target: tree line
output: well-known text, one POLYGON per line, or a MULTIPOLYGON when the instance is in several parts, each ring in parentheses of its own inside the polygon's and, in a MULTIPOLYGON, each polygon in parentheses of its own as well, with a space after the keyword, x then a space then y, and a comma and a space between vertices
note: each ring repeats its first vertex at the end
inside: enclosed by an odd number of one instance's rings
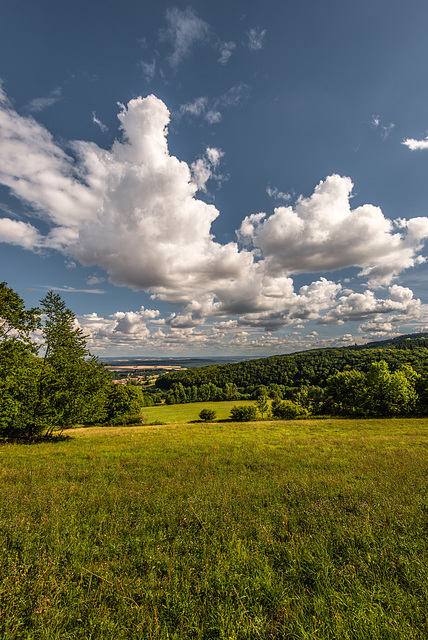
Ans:
POLYGON ((390 369, 394 371, 404 365, 409 365, 420 375, 428 374, 428 337, 417 337, 413 339, 389 342, 381 347, 361 348, 350 347, 317 349, 308 351, 222 365, 214 365, 163 374, 156 380, 156 386, 163 391, 167 391, 181 383, 185 389, 195 386, 199 389, 203 385, 212 384, 225 391, 227 384, 235 384, 241 394, 253 394, 259 385, 267 386, 275 384, 288 388, 295 388, 316 386, 325 388, 329 378, 339 372, 353 369, 367 373, 373 362, 385 361, 390 369))
MULTIPOLYGON (((279 385, 259 386, 254 405, 238 405, 231 408, 230 418, 235 421, 248 421, 267 418, 292 419, 323 415, 347 417, 378 417, 423 416, 428 415, 428 376, 419 374, 409 365, 404 365, 392 373, 385 361, 373 362, 367 373, 356 370, 347 370, 330 376, 325 387, 312 387, 288 388, 279 385)), ((201 411, 200 418, 205 419, 215 416, 203 416, 201 411)))
POLYGON ((83 332, 77 325, 75 317, 58 294, 49 291, 37 308, 27 309, 21 297, 4 282, 0 284, 0 438, 33 440, 41 435, 50 436, 54 430, 66 428, 76 424, 101 424, 131 421, 137 418, 142 406, 153 404, 153 400, 136 388, 111 384, 111 375, 103 364, 89 352, 83 332))
MULTIPOLYGON (((231 364, 209 366, 178 372, 167 373, 158 378, 155 385, 166 395, 168 403, 181 402, 251 399, 258 401, 262 396, 271 399, 269 414, 278 417, 302 417, 306 415, 371 416, 428 415, 428 339, 426 335, 417 334, 382 343, 374 343, 368 347, 357 347, 334 349, 322 349, 231 364)), ((241 407, 241 414, 249 420, 250 412, 241 407)))

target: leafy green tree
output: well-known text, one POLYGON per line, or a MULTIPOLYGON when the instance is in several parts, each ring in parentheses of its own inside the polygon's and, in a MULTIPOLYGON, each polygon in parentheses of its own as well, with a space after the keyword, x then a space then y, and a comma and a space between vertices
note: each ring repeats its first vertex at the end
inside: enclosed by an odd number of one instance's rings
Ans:
POLYGON ((39 326, 39 313, 37 309, 26 310, 24 302, 17 293, 10 288, 4 282, 0 284, 0 436, 9 439, 28 437, 28 428, 37 398, 37 383, 41 369, 39 360, 36 356, 37 347, 31 340, 31 332, 39 326))
POLYGON ((413 413, 417 410, 418 396, 415 388, 419 377, 410 365, 404 364, 398 370, 391 374, 390 385, 390 396, 391 400, 390 411, 391 415, 407 415, 413 413))
POLYGON ((39 327, 40 322, 39 318, 40 314, 40 310, 35 308, 28 310, 25 309, 25 303, 15 291, 7 286, 4 281, 0 285, 0 344, 7 340, 18 340, 25 343, 34 353, 34 346, 30 339, 30 333, 39 327))
POLYGON ((207 422, 214 420, 216 417, 216 413, 214 410, 208 409, 202 409, 199 414, 199 417, 202 421, 207 422))
POLYGON ((416 410, 417 404, 417 393, 415 387, 418 379, 418 375, 411 366, 405 364, 391 374, 387 363, 383 360, 370 363, 367 375, 360 371, 352 370, 337 373, 329 378, 327 388, 327 398, 323 408, 334 414, 350 416, 373 416, 383 417, 410 414, 416 410))
POLYGON ((376 416, 386 416, 390 414, 391 398, 391 376, 388 365, 384 360, 379 362, 373 362, 370 367, 366 377, 366 384, 365 403, 369 410, 370 414, 376 416))
POLYGON ((42 318, 42 332, 44 353, 42 369, 38 385, 38 398, 34 412, 33 428, 37 431, 42 424, 48 434, 57 428, 62 429, 86 420, 99 421, 103 419, 105 396, 110 384, 110 376, 104 366, 89 352, 86 345, 86 339, 82 331, 77 325, 75 316, 58 294, 49 292, 41 302, 42 318), (100 413, 98 417, 94 411, 95 406, 100 413))
POLYGON ((428 415, 428 374, 424 374, 419 376, 415 382, 415 390, 417 394, 417 405, 416 410, 419 415, 428 415))
POLYGON ((224 399, 229 401, 234 400, 239 400, 241 396, 235 383, 227 382, 224 389, 224 399))
POLYGON ((165 404, 170 405, 175 404, 177 403, 177 399, 175 394, 174 391, 170 390, 167 394, 165 400, 165 404))
POLYGON ((0 437, 10 439, 25 439, 33 436, 33 430, 28 426, 32 424, 35 406, 37 402, 38 382, 41 372, 41 362, 26 345, 18 340, 6 340, 0 346, 0 437))
POLYGON ((363 372, 354 370, 339 372, 330 377, 327 383, 326 398, 324 406, 324 411, 337 415, 350 416, 358 416, 365 415, 366 409, 366 399, 367 395, 366 384, 366 377, 363 372))
POLYGON ((415 386, 417 375, 409 365, 403 365, 398 370, 391 374, 388 365, 385 361, 381 361, 372 363, 367 374, 366 412, 370 415, 377 416, 381 416, 402 415, 411 413, 416 408, 417 395, 415 390, 415 386))
POLYGON ((283 399, 283 393, 284 389, 283 386, 275 383, 271 383, 268 388, 268 393, 269 397, 273 400, 279 399, 283 399))
POLYGON ((268 390, 266 386, 264 385, 259 385, 254 389, 253 394, 253 399, 256 400, 261 396, 267 396, 268 394, 268 390))
POLYGON ((140 419, 141 409, 145 404, 143 393, 136 387, 119 384, 111 384, 108 391, 106 409, 106 417, 105 422, 112 424, 124 424, 132 418, 135 422, 140 419))
POLYGON ((270 408, 267 394, 265 393, 261 393, 257 398, 255 403, 258 410, 263 419, 265 415, 269 414, 270 408))

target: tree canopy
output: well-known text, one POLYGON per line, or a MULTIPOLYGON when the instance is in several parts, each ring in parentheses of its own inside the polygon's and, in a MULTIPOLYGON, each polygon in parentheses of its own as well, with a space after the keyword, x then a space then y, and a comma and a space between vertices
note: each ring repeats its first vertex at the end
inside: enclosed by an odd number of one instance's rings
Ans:
POLYGON ((58 294, 50 292, 40 301, 40 308, 26 310, 24 300, 5 283, 0 284, 0 437, 11 439, 33 439, 41 435, 51 435, 54 430, 61 430, 76 424, 106 423, 118 420, 125 421, 127 416, 138 414, 145 401, 140 389, 113 389, 109 372, 87 348, 86 339, 77 323, 75 316, 58 294))

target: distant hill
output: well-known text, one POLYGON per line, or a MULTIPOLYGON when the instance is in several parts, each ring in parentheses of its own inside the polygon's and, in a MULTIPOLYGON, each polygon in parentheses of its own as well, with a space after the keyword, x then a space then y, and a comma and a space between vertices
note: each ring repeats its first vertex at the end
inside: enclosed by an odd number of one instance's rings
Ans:
POLYGON ((345 348, 354 349, 360 349, 387 348, 385 347, 394 348, 399 348, 412 349, 418 346, 422 346, 428 347, 428 333, 416 333, 411 334, 401 335, 393 338, 389 338, 384 340, 371 342, 364 345, 356 345, 345 348))
POLYGON ((298 387, 302 385, 325 386, 328 377, 339 371, 354 369, 366 372, 373 361, 385 360, 392 372, 403 364, 409 364, 419 373, 428 373, 428 333, 405 335, 390 339, 346 347, 317 349, 228 364, 200 367, 185 371, 173 372, 160 376, 156 383, 159 388, 170 389, 174 384, 181 383, 184 387, 199 386, 211 383, 223 389, 230 383, 236 384, 239 390, 245 392, 259 385, 279 384, 288 387, 298 387))
POLYGON ((173 367, 185 369, 198 367, 198 368, 209 365, 217 365, 251 359, 249 357, 225 356, 193 357, 194 356, 184 357, 137 357, 105 357, 99 358, 113 370, 125 367, 131 369, 142 366, 157 369, 163 368, 168 369, 173 367))

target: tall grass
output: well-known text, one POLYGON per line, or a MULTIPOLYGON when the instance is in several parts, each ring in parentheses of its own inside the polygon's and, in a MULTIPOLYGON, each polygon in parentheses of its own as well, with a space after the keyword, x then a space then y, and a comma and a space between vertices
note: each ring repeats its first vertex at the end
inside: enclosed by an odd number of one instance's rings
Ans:
POLYGON ((76 430, 68 442, 27 446, 8 445, 0 448, 0 632, 3 639, 181 639, 339 639, 428 638, 428 581, 427 544, 428 517, 428 420, 312 421, 308 422, 161 426, 76 430))

